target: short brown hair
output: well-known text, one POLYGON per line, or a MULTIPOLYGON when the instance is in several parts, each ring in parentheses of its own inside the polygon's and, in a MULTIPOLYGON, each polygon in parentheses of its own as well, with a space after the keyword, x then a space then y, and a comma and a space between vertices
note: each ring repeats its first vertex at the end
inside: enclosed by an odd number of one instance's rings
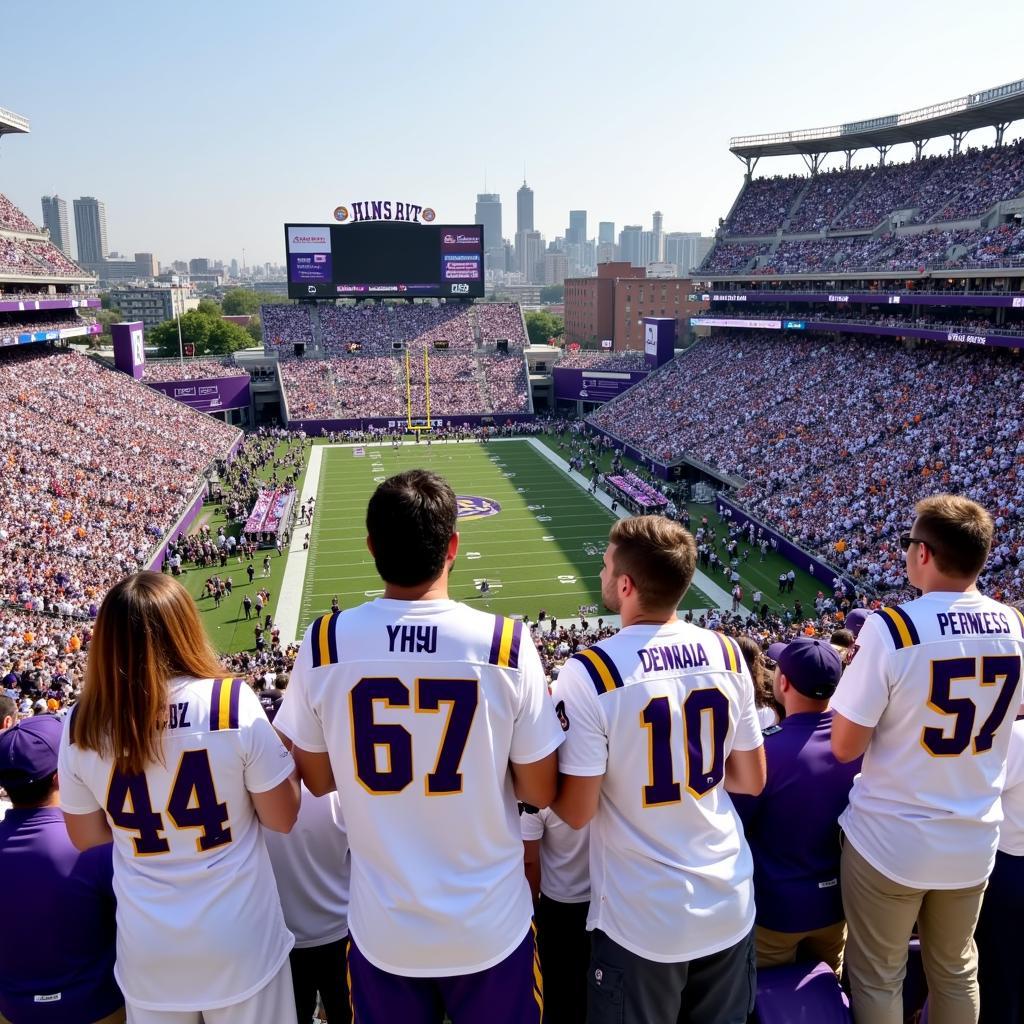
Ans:
POLYGON ((638 591, 643 606, 653 609, 676 607, 691 584, 696 566, 696 546, 693 536, 679 524, 660 515, 646 515, 622 519, 614 524, 610 533, 610 542, 615 545, 613 563, 616 575, 629 575, 638 591))
POLYGON ((980 574, 988 557, 993 540, 994 526, 991 516, 981 505, 963 496, 948 494, 940 494, 921 499, 914 508, 917 518, 914 531, 917 538, 924 541, 932 551, 938 569, 945 575, 961 578, 972 578, 980 574))

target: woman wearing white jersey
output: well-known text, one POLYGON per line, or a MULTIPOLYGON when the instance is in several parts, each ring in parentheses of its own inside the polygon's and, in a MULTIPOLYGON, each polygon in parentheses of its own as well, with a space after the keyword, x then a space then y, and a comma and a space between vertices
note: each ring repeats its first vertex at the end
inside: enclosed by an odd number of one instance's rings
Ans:
POLYGON ((191 598, 178 582, 154 572, 140 572, 121 581, 107 594, 96 621, 82 697, 65 730, 60 753, 61 803, 70 837, 81 851, 113 840, 117 927, 116 978, 125 996, 129 1024, 292 1024, 296 1022, 288 955, 294 941, 285 924, 260 826, 287 833, 296 819, 300 797, 291 759, 252 692, 241 680, 220 677, 221 670, 191 598))

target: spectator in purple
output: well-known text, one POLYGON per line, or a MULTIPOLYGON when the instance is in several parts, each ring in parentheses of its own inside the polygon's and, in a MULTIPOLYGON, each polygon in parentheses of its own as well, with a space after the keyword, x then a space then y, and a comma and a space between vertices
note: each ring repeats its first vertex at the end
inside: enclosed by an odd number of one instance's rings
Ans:
POLYGON ((754 880, 757 911, 755 938, 759 969, 801 961, 827 962, 837 974, 841 972, 846 929, 839 883, 840 844, 838 818, 847 805, 850 790, 861 761, 841 765, 831 752, 831 713, 826 709, 842 673, 842 665, 834 649, 826 640, 800 636, 789 643, 777 643, 768 648, 767 657, 777 663, 772 689, 787 713, 782 723, 765 731, 767 782, 759 797, 733 796, 754 857, 754 880))
POLYGON ((9 881, 4 908, 5 953, 0 960, 0 1019, 15 1024, 73 1024, 114 1024, 125 1020, 124 1000, 113 976, 115 953, 115 903, 112 885, 112 852, 109 844, 80 853, 69 840, 59 805, 57 759, 63 724, 53 715, 37 715, 0 734, 0 786, 6 789, 13 805, 0 824, 0 870, 9 881))

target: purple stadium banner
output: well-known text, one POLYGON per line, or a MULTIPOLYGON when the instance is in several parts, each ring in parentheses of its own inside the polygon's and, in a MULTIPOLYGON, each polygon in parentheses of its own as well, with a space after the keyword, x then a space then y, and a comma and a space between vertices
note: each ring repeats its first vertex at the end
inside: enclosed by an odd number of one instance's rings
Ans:
POLYGON ((209 413, 238 408, 248 408, 250 404, 250 376, 238 376, 164 382, 156 382, 144 381, 148 386, 199 411, 209 413))
POLYGON ((861 292, 810 292, 758 291, 742 292, 719 292, 701 293, 700 300, 707 302, 758 303, 797 302, 801 303, 824 302, 832 304, 863 303, 906 306, 921 305, 951 306, 956 305, 991 307, 1024 308, 1024 295, 974 294, 956 293, 931 295, 911 293, 861 292))
POLYGON ((690 318, 690 326, 702 326, 731 328, 792 329, 819 331, 833 333, 846 333, 911 338, 927 341, 993 347, 1024 348, 1024 335, 1001 335, 994 331, 981 333, 951 330, 937 330, 898 326, 894 327, 870 324, 848 323, 833 321, 709 318, 690 318))
POLYGON ((716 510, 720 516, 727 510, 730 521, 742 527, 751 522, 757 527, 762 528, 772 550, 791 562, 798 568, 806 571, 827 588, 826 592, 831 593, 833 582, 837 577, 849 578, 839 570, 818 557, 812 555, 760 521, 751 516, 740 507, 724 498, 720 495, 716 495, 716 510))
POLYGON ((650 371, 617 371, 562 368, 556 366, 553 370, 554 396, 557 400, 606 402, 644 379, 650 371))
POLYGON ((144 325, 141 321, 112 324, 111 331, 116 368, 136 379, 141 379, 144 369, 145 358, 144 351, 144 325))
POLYGON ((654 369, 668 362, 673 358, 676 338, 676 322, 674 318, 662 317, 644 317, 645 358, 648 367, 654 369))
POLYGON ((6 300, 0 297, 0 312, 9 312, 85 308, 100 308, 102 302, 97 298, 83 298, 79 299, 61 298, 6 300))

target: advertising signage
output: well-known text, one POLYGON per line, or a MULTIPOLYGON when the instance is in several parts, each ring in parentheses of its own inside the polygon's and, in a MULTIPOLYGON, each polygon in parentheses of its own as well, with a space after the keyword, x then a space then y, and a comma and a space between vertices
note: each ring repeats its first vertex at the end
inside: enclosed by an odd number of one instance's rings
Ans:
POLYGON ((345 224, 285 224, 289 297, 294 299, 381 298, 472 298, 484 296, 483 229, 481 225, 444 225, 386 221, 361 221, 345 224))

